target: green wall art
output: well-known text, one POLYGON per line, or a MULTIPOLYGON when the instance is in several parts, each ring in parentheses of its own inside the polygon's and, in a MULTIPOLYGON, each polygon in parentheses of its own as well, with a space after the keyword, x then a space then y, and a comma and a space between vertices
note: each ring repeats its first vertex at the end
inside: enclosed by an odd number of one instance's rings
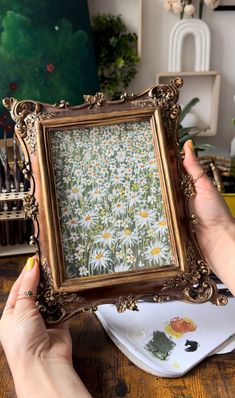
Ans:
MULTIPOLYGON (((27 98, 48 103, 56 103, 63 99, 73 105, 83 102, 83 94, 94 94, 99 88, 96 64, 91 35, 91 30, 88 9, 86 0, 69 0, 65 2, 61 0, 55 2, 48 0, 2 0, 0 4, 0 98, 14 97, 19 100, 27 98)), ((5 111, 1 107, 0 112, 0 137, 4 135, 2 131, 13 132, 12 126, 5 111)))

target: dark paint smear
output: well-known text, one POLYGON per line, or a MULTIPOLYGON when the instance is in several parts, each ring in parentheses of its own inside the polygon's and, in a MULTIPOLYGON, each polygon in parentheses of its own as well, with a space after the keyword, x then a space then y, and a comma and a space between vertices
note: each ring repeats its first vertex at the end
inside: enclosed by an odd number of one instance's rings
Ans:
POLYGON ((188 348, 185 348, 185 351, 188 352, 192 352, 196 351, 199 345, 200 344, 196 341, 194 341, 186 340, 185 346, 188 348))
POLYGON ((165 360, 169 358, 170 353, 174 347, 176 345, 175 344, 171 339, 167 337, 165 333, 161 331, 154 331, 153 334, 153 338, 149 341, 145 347, 152 355, 161 360, 165 360))

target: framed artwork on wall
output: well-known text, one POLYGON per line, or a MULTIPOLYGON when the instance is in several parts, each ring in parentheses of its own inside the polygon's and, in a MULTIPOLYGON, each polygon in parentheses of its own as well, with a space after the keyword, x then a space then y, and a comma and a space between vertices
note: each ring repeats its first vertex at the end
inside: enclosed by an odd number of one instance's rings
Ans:
POLYGON ((84 96, 84 104, 72 107, 63 101, 54 106, 33 101, 18 101, 12 98, 4 100, 4 104, 11 112, 11 116, 16 122, 15 131, 23 149, 26 161, 24 173, 31 182, 31 191, 24 198, 25 215, 34 221, 34 234, 30 241, 36 247, 41 268, 41 280, 37 298, 38 307, 48 323, 57 323, 78 313, 86 311, 95 311, 100 304, 113 303, 121 313, 125 309, 137 310, 138 301, 145 299, 161 302, 176 299, 198 303, 208 301, 215 303, 225 303, 225 299, 219 295, 215 283, 209 278, 209 269, 202 257, 195 238, 194 221, 189 209, 189 199, 196 194, 192 177, 185 174, 177 140, 177 131, 180 109, 177 102, 180 89, 183 83, 181 78, 176 78, 169 84, 160 84, 139 95, 124 95, 117 101, 105 101, 102 93, 84 96))

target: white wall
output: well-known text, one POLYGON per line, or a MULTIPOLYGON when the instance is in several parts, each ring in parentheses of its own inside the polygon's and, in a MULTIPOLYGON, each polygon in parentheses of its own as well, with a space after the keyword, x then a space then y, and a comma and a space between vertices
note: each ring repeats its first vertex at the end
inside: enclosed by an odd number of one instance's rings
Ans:
MULTIPOLYGON (((203 137, 197 138, 197 142, 212 144, 216 149, 209 151, 224 156, 229 156, 230 143, 235 134, 235 126, 232 125, 232 119, 235 115, 234 94, 235 96, 235 12, 215 12, 206 8, 205 7, 203 20, 208 24, 211 32, 211 62, 210 69, 218 71, 221 75, 221 88, 219 112, 219 118, 217 135, 213 137, 203 137)), ((129 91, 139 92, 155 84, 155 77, 158 72, 167 72, 168 58, 169 34, 172 27, 178 20, 178 15, 165 11, 162 5, 164 0, 142 0, 142 30, 141 34, 142 47, 141 62, 139 66, 139 72, 129 91)), ((121 14, 132 30, 136 27, 138 30, 138 8, 136 5, 140 0, 88 0, 91 15, 100 12, 111 12, 115 15, 121 14)), ((185 54, 186 58, 184 65, 188 68, 193 65, 192 58, 194 51, 192 42, 189 39, 185 44, 185 54)))

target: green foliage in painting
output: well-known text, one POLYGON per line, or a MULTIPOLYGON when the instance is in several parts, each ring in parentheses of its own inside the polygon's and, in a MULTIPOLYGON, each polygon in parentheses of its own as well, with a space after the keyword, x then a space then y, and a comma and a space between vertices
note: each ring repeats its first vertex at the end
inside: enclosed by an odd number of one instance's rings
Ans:
MULTIPOLYGON (((83 94, 94 94, 99 88, 95 57, 91 39, 91 29, 89 25, 89 18, 86 0, 78 1, 70 0, 66 3, 60 0, 55 3, 48 0, 12 0, 14 1, 3 0, 0 4, 0 97, 15 97, 19 99, 33 99, 43 102, 54 103, 64 99, 73 105, 83 102, 83 94)), ((0 120, 3 128, 4 120, 0 120)))
POLYGON ((129 33, 125 24, 120 16, 113 16, 109 14, 99 14, 92 19, 92 27, 95 50, 101 89, 104 92, 110 97, 116 98, 125 90, 136 75, 137 71, 137 66, 139 59, 137 52, 137 35, 134 33, 129 33))

